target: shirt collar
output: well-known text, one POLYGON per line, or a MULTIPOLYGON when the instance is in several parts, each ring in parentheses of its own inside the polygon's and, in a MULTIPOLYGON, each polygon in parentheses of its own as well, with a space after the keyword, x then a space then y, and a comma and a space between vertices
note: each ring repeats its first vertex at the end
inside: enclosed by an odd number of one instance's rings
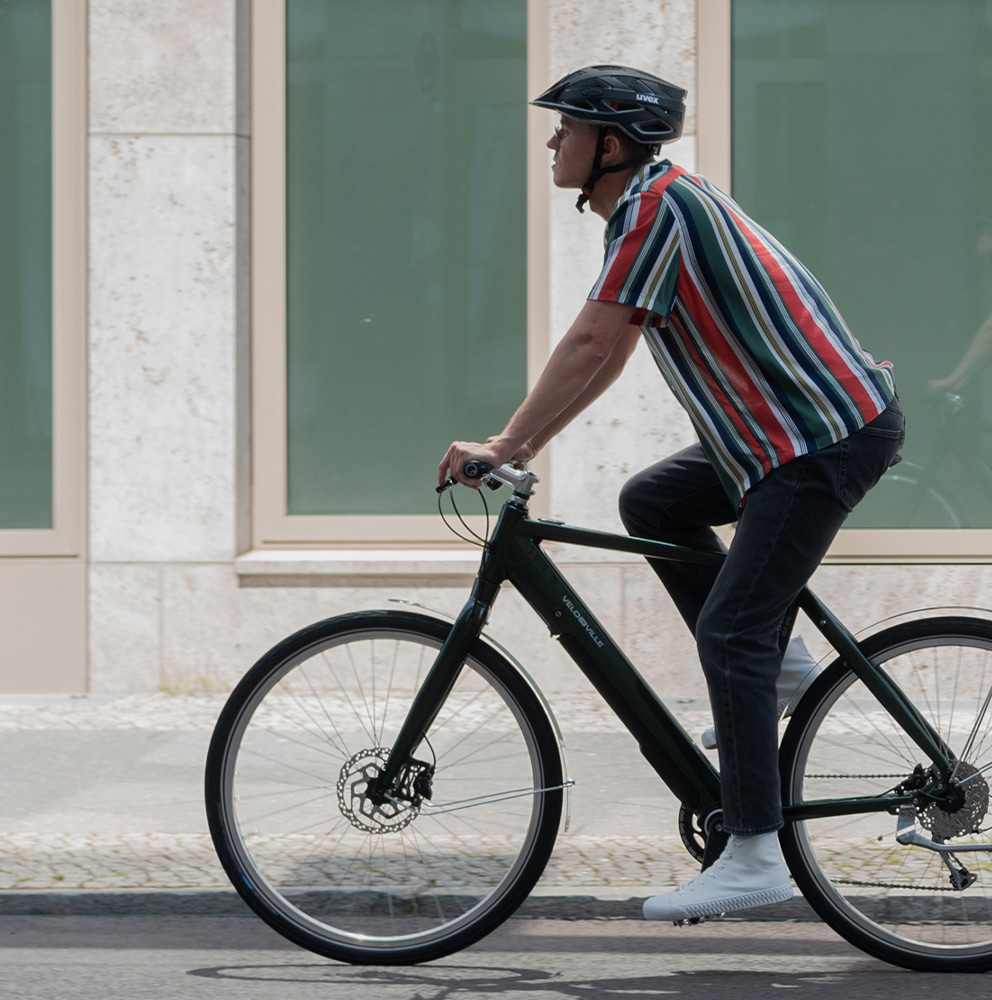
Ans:
POLYGON ((622 204, 630 198, 635 190, 651 178, 662 175, 673 167, 671 160, 665 159, 660 161, 650 160, 633 172, 624 190, 614 206, 614 212, 622 204))

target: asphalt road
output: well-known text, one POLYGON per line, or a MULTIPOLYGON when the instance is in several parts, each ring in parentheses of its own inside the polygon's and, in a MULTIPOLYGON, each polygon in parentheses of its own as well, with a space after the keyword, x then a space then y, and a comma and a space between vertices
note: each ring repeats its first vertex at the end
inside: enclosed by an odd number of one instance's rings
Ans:
POLYGON ((797 997, 826 998, 924 997, 948 987, 968 995, 982 995, 990 981, 987 977, 930 975, 902 971, 860 954, 819 923, 728 920, 684 928, 629 920, 557 920, 515 919, 478 946, 430 965, 396 968, 352 967, 329 962, 286 943, 252 917, 143 917, 0 917, 0 964, 3 996, 12 1000, 125 1000, 213 1000, 217 998, 299 1000, 468 1000, 496 997, 512 1000, 625 1000, 638 996, 678 996, 701 1000, 766 1000, 784 990, 797 997))

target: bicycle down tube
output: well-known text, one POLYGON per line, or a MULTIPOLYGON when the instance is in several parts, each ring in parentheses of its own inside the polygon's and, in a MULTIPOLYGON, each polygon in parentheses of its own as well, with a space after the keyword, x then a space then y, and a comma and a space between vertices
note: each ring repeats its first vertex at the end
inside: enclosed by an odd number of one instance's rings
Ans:
MULTIPOLYGON (((641 746, 641 752, 673 793, 694 813, 706 815, 719 804, 719 778, 716 771, 538 545, 546 530, 557 526, 527 518, 524 510, 508 504, 504 507, 483 555, 475 587, 426 679, 397 738, 380 779, 381 787, 388 788, 423 738, 456 676, 466 650, 481 632, 501 584, 509 581, 540 617, 641 746)), ((633 551, 628 544, 664 545, 609 534, 570 529, 599 547, 633 551)), ((718 563, 721 557, 666 545, 686 560, 699 561, 701 555, 718 563)))

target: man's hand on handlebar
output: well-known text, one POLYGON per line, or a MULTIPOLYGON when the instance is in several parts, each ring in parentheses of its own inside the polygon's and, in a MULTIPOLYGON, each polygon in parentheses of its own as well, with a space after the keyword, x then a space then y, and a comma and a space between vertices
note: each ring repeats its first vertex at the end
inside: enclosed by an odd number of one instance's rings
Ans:
POLYGON ((438 467, 438 484, 443 487, 449 476, 458 482, 475 489, 481 488, 482 479, 470 479, 465 475, 464 468, 469 461, 485 462, 493 467, 498 467, 505 459, 503 453, 488 444, 455 441, 451 444, 438 467))
POLYGON ((469 479, 465 474, 465 464, 471 461, 486 463, 495 468, 507 462, 523 462, 532 459, 536 453, 536 449, 528 441, 517 448, 513 454, 507 454, 507 447, 500 437, 490 437, 485 444, 470 442, 452 442, 438 468, 438 486, 444 486, 449 476, 458 482, 478 490, 482 484, 482 478, 469 479))

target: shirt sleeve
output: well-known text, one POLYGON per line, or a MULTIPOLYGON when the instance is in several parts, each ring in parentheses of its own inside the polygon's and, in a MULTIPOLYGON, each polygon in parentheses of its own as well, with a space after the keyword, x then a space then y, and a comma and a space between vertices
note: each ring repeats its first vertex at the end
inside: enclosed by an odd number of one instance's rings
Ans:
POLYGON ((655 315, 667 323, 674 304, 681 261, 680 252, 680 233, 675 214, 664 198, 648 190, 634 195, 616 210, 608 223, 605 239, 606 249, 603 269, 589 295, 589 299, 625 304, 655 315))

